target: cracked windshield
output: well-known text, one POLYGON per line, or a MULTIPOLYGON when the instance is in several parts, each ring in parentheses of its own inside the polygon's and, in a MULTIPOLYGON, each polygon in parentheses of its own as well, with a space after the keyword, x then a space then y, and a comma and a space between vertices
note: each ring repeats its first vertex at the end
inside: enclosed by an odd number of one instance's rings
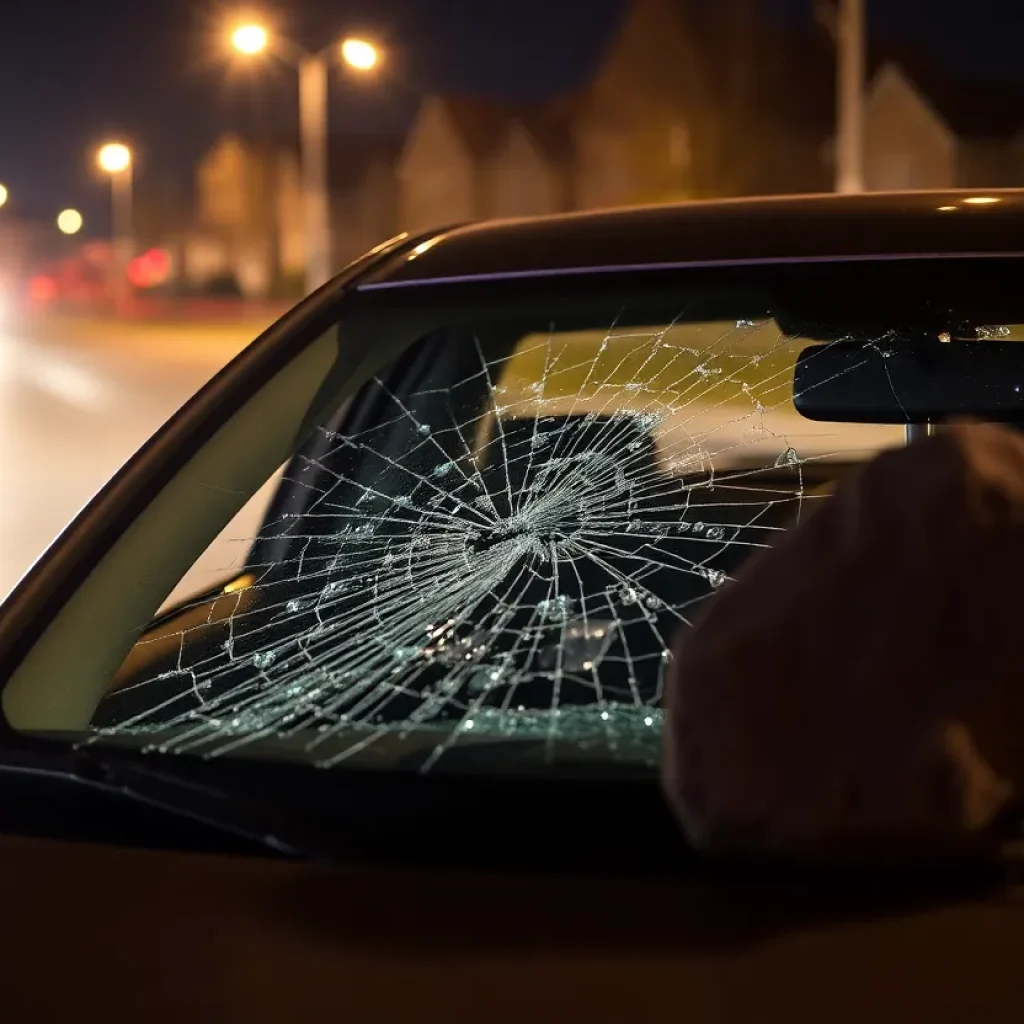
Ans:
POLYGON ((200 599, 177 604, 139 640, 92 719, 97 736, 208 756, 269 751, 326 766, 352 762, 442 766, 452 748, 496 741, 527 741, 543 763, 583 760, 653 766, 659 753, 662 691, 675 633, 690 626, 702 602, 781 531, 798 522, 848 468, 904 438, 902 426, 811 423, 793 409, 794 362, 808 340, 785 336, 773 321, 684 322, 680 320, 636 326, 616 322, 562 331, 555 320, 541 331, 494 323, 421 341, 404 373, 385 371, 368 384, 359 400, 375 411, 368 424, 319 429, 275 480, 293 496, 291 512, 272 505, 255 537, 227 530, 204 557, 206 581, 193 574, 175 593, 205 591, 200 599))

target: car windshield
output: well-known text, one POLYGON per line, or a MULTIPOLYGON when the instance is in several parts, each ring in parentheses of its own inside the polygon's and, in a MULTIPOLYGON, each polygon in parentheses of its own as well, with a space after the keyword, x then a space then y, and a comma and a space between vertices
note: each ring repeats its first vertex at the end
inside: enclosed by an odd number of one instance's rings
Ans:
MULTIPOLYGON (((345 764, 437 770, 461 764, 456 754, 483 752, 474 767, 560 771, 571 765, 651 773, 659 752, 662 692, 674 636, 692 627, 702 604, 755 553, 809 513, 846 473, 885 447, 904 443, 904 427, 895 424, 810 422, 794 406, 794 365, 813 339, 786 326, 753 291, 685 294, 675 285, 631 302, 603 297, 538 312, 458 315, 413 336, 352 395, 335 403, 248 506, 258 529, 241 533, 237 518, 203 557, 216 571, 216 587, 165 608, 143 631, 91 713, 87 731, 96 740, 195 755, 287 758, 329 767, 345 764)), ((892 343, 881 331, 859 340, 865 352, 892 343)), ((1019 328, 999 325, 999 338, 1015 339, 1019 328)), ((231 489, 226 480, 206 479, 201 487, 231 489)))

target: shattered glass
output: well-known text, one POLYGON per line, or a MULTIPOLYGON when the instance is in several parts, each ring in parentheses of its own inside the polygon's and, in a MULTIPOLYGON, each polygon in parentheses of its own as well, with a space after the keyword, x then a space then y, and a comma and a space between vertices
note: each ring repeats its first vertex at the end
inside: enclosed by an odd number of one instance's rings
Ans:
POLYGON ((213 756, 271 751, 326 767, 373 757, 430 770, 464 747, 525 744, 545 763, 577 758, 651 766, 658 758, 661 695, 675 633, 691 626, 702 602, 733 577, 743 561, 804 515, 846 469, 903 438, 901 427, 806 422, 792 408, 792 366, 804 342, 782 335, 772 320, 590 329, 530 331, 506 343, 507 328, 450 341, 416 372, 381 374, 364 392, 373 417, 351 429, 342 421, 320 429, 290 465, 282 481, 299 499, 266 520, 233 584, 214 599, 200 599, 143 635, 93 719, 95 736, 143 743, 165 751, 213 756))

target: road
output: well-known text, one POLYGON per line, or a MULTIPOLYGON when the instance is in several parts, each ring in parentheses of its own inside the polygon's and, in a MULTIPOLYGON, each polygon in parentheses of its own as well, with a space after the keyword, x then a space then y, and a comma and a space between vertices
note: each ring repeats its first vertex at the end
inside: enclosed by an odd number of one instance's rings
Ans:
POLYGON ((192 394, 259 331, 261 323, 201 326, 111 325, 69 322, 0 330, 0 597, 6 594, 66 524, 136 449, 192 394))

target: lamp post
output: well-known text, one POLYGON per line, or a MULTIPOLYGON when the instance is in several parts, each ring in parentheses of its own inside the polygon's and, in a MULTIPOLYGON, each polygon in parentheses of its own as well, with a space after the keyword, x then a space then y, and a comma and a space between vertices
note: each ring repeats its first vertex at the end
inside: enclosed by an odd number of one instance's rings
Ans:
POLYGON ((864 191, 863 168, 863 139, 864 53, 864 0, 841 0, 837 23, 837 52, 839 68, 837 78, 837 111, 838 133, 836 190, 846 194, 864 191))
POLYGON ((115 256, 115 301, 121 311, 126 307, 129 294, 128 289, 127 268, 132 256, 133 242, 132 206, 133 202, 133 163, 131 150, 121 142, 111 142, 102 146, 97 153, 97 163, 100 169, 111 177, 113 235, 115 256))
POLYGON ((836 118, 835 155, 835 191, 842 193, 864 192, 864 134, 863 107, 865 80, 865 0, 817 0, 814 12, 831 36, 836 48, 836 118))
POLYGON ((309 294, 323 285, 330 277, 331 257, 330 204, 327 181, 328 64, 322 55, 303 55, 298 64, 299 86, 300 153, 306 243, 307 249, 306 290, 309 294))
POLYGON ((346 65, 360 72, 370 72, 379 64, 379 50, 365 39, 349 38, 311 55, 286 40, 272 39, 268 30, 260 24, 249 23, 237 26, 231 34, 231 43, 236 52, 253 57, 272 49, 297 67, 299 88, 300 155, 306 248, 306 292, 312 292, 327 282, 331 275, 331 240, 330 205, 327 181, 328 92, 330 58, 336 51, 346 65))

